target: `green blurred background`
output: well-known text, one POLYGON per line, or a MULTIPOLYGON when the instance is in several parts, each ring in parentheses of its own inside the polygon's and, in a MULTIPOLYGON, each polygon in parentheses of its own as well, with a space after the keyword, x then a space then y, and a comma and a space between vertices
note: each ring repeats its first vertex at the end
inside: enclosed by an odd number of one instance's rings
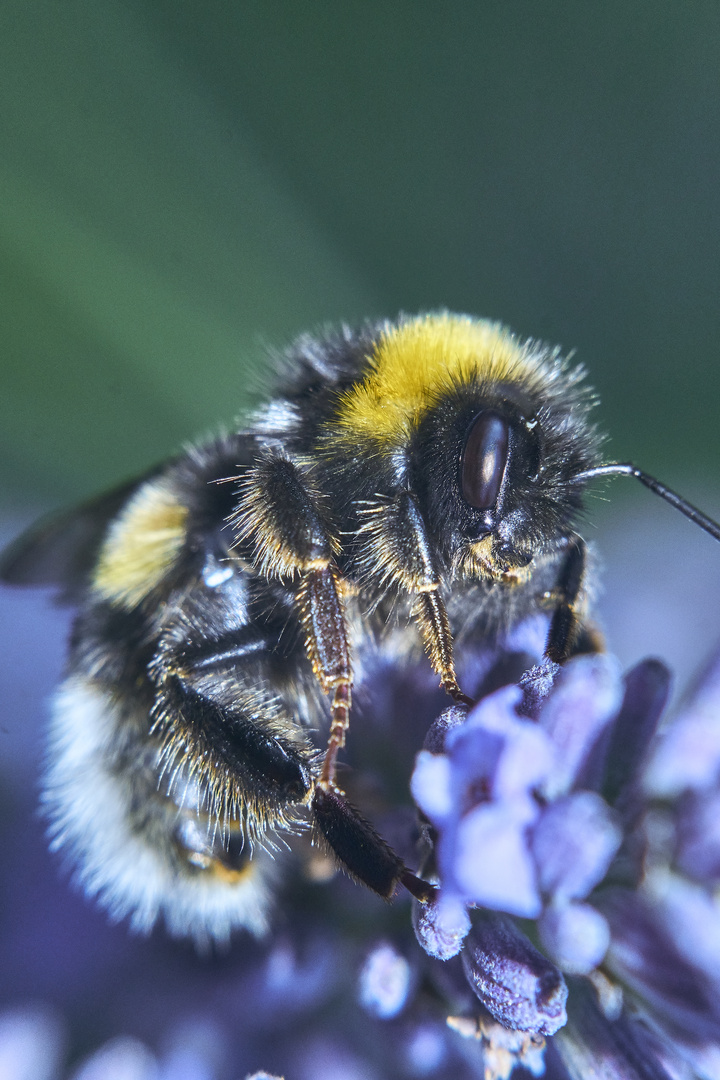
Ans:
POLYGON ((221 0, 5 0, 0 10, 0 302, 3 333, 0 398, 0 491, 8 505, 59 503, 91 493, 171 452, 185 440, 232 421, 257 385, 264 351, 321 324, 444 306, 503 319, 520 332, 576 349, 602 398, 601 423, 613 435, 610 454, 634 459, 667 479, 714 480, 720 445, 717 410, 720 387, 720 4, 613 0, 597 5, 563 2, 315 3, 221 0))

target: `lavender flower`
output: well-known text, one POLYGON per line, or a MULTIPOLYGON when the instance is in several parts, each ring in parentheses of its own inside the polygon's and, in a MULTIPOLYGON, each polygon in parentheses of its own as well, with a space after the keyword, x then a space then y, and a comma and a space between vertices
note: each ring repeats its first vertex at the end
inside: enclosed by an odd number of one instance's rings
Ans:
MULTIPOLYGON (((428 823, 425 836, 433 849, 427 860, 441 886, 436 902, 414 913, 415 934, 428 955, 444 961, 459 952, 467 980, 480 1002, 471 1031, 484 1044, 487 1063, 495 1052, 488 1019, 540 1041, 549 1034, 572 1076, 720 1076, 720 850, 720 657, 711 665, 691 699, 659 736, 656 732, 669 687, 669 672, 657 661, 642 662, 623 679, 613 658, 603 655, 577 657, 558 671, 541 665, 522 679, 523 691, 507 686, 483 698, 464 720, 458 708, 447 710, 432 727, 412 777, 412 792, 428 823)), ((515 1052, 503 1047, 502 1066, 488 1066, 490 1075, 507 1075, 528 1050, 521 1042, 515 1052)), ((468 1032, 469 1020, 455 1021, 456 1029, 468 1032)))
MULTIPOLYGON (((464 686, 474 686, 480 704, 472 714, 447 704, 426 665, 386 662, 365 673, 342 782, 409 866, 418 867, 418 826, 406 787, 419 749, 412 787, 424 814, 425 874, 441 883, 438 901, 412 910, 419 949, 410 926, 408 897, 387 905, 329 868, 303 859, 288 870, 273 932, 262 944, 238 936, 227 954, 201 957, 157 932, 149 941, 131 937, 63 883, 42 839, 30 769, 11 768, 4 783, 0 941, 0 1070, 31 1080, 73 1080, 100 1070, 147 1080, 233 1080, 257 1074, 319 1080, 338 1077, 390 1080, 504 1080, 519 1066, 536 1076, 567 1077, 720 1078, 720 918, 715 893, 720 882, 720 736, 720 658, 673 721, 656 735, 667 694, 668 673, 657 661, 645 661, 623 678, 608 656, 580 656, 561 669, 539 663, 546 626, 531 619, 497 647, 461 655, 464 686), (315 877, 302 875, 302 865, 314 865, 315 877)), ((40 697, 50 689, 36 684, 34 656, 14 646, 20 616, 4 619, 6 652, 33 690, 40 697)), ((18 731, 39 733, 40 719, 31 717, 18 731)))
MULTIPOLYGON (((455 927, 459 902, 540 920, 546 946, 560 941, 565 970, 587 972, 598 965, 607 943, 600 916, 575 902, 583 900, 604 876, 622 840, 621 824, 598 793, 571 789, 592 770, 604 732, 617 713, 622 699, 620 675, 614 662, 606 656, 578 658, 563 670, 537 722, 518 716, 523 697, 519 687, 503 688, 479 703, 464 723, 448 730, 446 717, 438 725, 444 732, 444 754, 420 753, 411 784, 417 803, 438 831, 437 863, 444 890, 438 904, 448 918, 439 918, 438 933, 455 927), (588 955, 585 931, 592 925, 596 946, 588 955), (568 954, 572 940, 583 953, 568 954)), ((437 725, 428 740, 437 746, 437 725)))

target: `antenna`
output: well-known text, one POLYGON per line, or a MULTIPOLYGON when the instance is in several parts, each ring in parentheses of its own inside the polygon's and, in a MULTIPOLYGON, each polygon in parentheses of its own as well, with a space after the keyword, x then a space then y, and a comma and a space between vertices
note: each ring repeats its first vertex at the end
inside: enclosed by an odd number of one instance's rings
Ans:
POLYGON ((691 521, 698 525, 715 539, 720 541, 720 525, 678 494, 656 479, 630 463, 607 463, 585 471, 576 475, 573 480, 587 481, 604 476, 626 475, 634 477, 649 489, 672 505, 691 521))

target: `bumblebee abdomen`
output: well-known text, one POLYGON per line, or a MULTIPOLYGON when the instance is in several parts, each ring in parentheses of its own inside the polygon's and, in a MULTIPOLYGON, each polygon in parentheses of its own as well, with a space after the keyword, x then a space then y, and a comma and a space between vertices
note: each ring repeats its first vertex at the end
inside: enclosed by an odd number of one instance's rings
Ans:
MULTIPOLYGON (((227 938, 233 929, 242 927, 258 935, 268 928, 274 870, 271 858, 257 849, 233 875, 214 872, 214 862, 207 854, 214 831, 208 822, 193 845, 183 827, 186 817, 182 808, 165 797, 159 787, 154 750, 143 734, 145 716, 133 716, 133 706, 78 675, 70 677, 58 692, 53 707, 43 801, 55 847, 60 848, 73 863, 77 878, 88 893, 97 897, 115 919, 129 918, 133 928, 147 933, 161 917, 172 935, 193 937, 200 942, 227 938), (198 856, 205 858, 204 872, 197 872, 198 856)), ((197 808, 190 804, 193 820, 198 821, 197 808)))

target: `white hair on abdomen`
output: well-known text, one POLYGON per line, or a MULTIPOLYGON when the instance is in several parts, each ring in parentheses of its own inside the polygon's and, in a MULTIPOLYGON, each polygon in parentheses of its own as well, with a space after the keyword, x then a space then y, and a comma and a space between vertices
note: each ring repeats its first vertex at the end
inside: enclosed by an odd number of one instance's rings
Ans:
MULTIPOLYGON (((60 687, 53 704, 47 765, 44 779, 43 802, 50 827, 53 848, 65 851, 85 892, 97 898, 115 920, 129 917, 132 928, 147 934, 161 915, 171 935, 192 937, 200 944, 226 940, 232 930, 242 927, 258 937, 268 930, 272 880, 277 877, 271 855, 256 848, 251 862, 237 881, 226 881, 206 871, 182 873, 173 859, 172 838, 165 815, 175 812, 167 806, 161 812, 153 801, 159 795, 148 786, 146 823, 138 825, 137 791, 144 781, 142 761, 136 772, 141 784, 133 787, 133 778, 119 757, 127 751, 126 723, 120 706, 106 690, 84 677, 73 675, 60 687)), ((146 769, 149 785, 153 773, 146 769)))

